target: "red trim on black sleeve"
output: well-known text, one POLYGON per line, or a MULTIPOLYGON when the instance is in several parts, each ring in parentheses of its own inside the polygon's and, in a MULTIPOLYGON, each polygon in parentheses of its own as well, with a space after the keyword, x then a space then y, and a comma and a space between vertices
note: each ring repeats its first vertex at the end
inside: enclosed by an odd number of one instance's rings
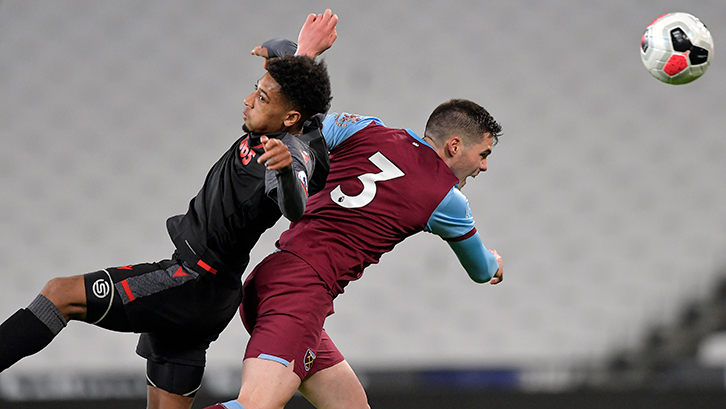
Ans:
POLYGON ((135 297, 132 291, 131 290, 127 280, 124 280, 120 282, 127 296, 129 301, 134 301, 135 299, 135 297))
POLYGON ((200 259, 197 263, 197 265, 212 274, 216 274, 217 272, 218 271, 200 259))
POLYGON ((443 240, 447 241, 452 242, 457 242, 465 240, 473 236, 477 231, 475 227, 472 230, 465 234, 464 235, 452 238, 446 238, 443 240))

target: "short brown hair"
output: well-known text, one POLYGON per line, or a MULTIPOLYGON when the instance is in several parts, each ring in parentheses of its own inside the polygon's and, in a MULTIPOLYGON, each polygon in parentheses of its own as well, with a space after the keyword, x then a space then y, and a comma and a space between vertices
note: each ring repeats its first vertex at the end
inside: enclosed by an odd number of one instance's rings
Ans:
POLYGON ((461 137, 468 143, 480 141, 485 134, 490 134, 494 139, 494 144, 498 143, 498 139, 502 134, 501 125, 492 117, 486 109, 471 101, 463 99, 452 99, 439 105, 430 116, 426 125, 425 136, 440 142, 455 134, 461 137))

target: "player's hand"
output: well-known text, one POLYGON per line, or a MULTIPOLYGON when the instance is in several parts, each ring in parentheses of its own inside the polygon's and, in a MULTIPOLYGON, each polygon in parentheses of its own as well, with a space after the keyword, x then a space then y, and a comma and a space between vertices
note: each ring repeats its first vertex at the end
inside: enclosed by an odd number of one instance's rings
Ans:
POLYGON ((260 140, 266 152, 257 159, 258 163, 264 163, 268 170, 278 170, 292 165, 292 158, 287 146, 278 139, 262 136, 260 140))
POLYGON ((493 277, 489 282, 491 285, 495 285, 499 283, 503 280, 503 262, 501 256, 494 249, 490 249, 490 250, 495 257, 497 261, 499 267, 497 271, 493 277))
POLYGON ((251 55, 259 56, 264 58, 267 59, 269 58, 269 54, 267 48, 262 46, 263 45, 258 45, 251 51, 251 55))
POLYGON ((251 55, 263 57, 264 61, 263 68, 267 70, 267 63, 269 59, 269 54, 267 48, 262 46, 263 45, 258 45, 251 51, 251 55))
POLYGON ((338 16, 332 13, 331 9, 326 9, 325 14, 310 14, 300 31, 298 39, 298 46, 297 55, 305 55, 314 58, 321 54, 332 46, 337 38, 337 32, 336 27, 338 20, 338 16))
POLYGON ((266 70, 268 61, 270 58, 281 57, 287 55, 294 55, 297 50, 297 44, 289 40, 278 38, 273 38, 255 47, 251 52, 252 55, 260 56, 264 58, 264 67, 266 70))

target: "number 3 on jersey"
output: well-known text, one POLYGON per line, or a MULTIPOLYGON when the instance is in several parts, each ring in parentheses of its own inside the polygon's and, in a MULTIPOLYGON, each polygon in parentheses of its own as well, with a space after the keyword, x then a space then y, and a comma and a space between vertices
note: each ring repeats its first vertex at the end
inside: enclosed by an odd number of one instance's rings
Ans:
POLYGON ((386 181, 406 175, 379 151, 367 158, 382 171, 375 173, 366 173, 357 177, 363 185, 363 190, 357 196, 349 196, 343 193, 339 184, 330 194, 332 200, 337 204, 345 208, 359 208, 368 205, 374 198, 377 191, 376 182, 386 181))

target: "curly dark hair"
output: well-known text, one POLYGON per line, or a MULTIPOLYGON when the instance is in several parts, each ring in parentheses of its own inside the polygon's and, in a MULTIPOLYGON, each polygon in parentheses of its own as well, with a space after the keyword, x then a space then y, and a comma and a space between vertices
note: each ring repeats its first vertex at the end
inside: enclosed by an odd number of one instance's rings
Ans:
POLYGON ((267 66, 268 74, 281 86, 280 92, 292 105, 293 109, 298 110, 302 116, 301 121, 303 122, 313 115, 320 113, 326 114, 329 109, 332 98, 330 81, 325 62, 321 60, 317 62, 306 56, 285 56, 269 59, 267 66))
POLYGON ((477 142, 481 140, 485 134, 490 134, 496 144, 502 133, 501 125, 490 115, 488 111, 479 105, 471 101, 463 99, 452 99, 441 104, 436 108, 430 116, 426 124, 425 135, 435 140, 441 141, 452 135, 457 134, 470 142, 477 142))

